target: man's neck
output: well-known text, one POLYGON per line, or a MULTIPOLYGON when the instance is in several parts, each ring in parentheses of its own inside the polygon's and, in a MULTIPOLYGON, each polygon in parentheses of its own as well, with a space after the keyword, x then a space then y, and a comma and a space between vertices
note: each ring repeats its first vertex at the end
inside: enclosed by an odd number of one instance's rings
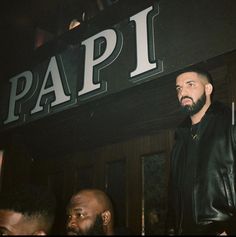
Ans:
POLYGON ((206 112, 211 104, 211 102, 207 103, 206 103, 199 112, 195 114, 192 116, 191 117, 192 125, 199 123, 204 116, 206 112))

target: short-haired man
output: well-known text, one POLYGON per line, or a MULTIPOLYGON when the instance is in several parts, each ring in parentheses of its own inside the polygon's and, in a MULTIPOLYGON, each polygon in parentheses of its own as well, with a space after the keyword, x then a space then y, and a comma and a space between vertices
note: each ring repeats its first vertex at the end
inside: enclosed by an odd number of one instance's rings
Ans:
POLYGON ((113 208, 112 203, 110 199, 106 193, 101 190, 97 189, 83 189, 73 195, 69 202, 67 209, 67 234, 70 235, 114 235, 113 222, 113 208))
POLYGON ((233 115, 231 109, 221 103, 216 101, 212 102, 213 85, 211 75, 207 72, 199 68, 189 68, 179 73, 176 79, 176 87, 177 95, 181 108, 185 111, 188 116, 176 130, 175 136, 176 141, 172 151, 171 160, 170 178, 169 191, 169 210, 168 233, 180 235, 203 234, 219 235, 236 234, 236 162, 235 158, 236 154, 236 128, 232 121, 233 115))
POLYGON ((28 185, 24 185, 22 186, 18 186, 6 192, 0 193, 0 235, 47 235, 50 233, 54 220, 55 215, 56 201, 54 196, 47 188, 28 185))

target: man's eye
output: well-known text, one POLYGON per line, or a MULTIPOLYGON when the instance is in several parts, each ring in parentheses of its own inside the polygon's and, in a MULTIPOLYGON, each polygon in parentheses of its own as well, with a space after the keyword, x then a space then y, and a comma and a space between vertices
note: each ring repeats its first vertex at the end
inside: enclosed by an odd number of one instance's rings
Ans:
POLYGON ((177 93, 179 93, 181 90, 181 88, 179 87, 176 88, 177 93))
POLYGON ((83 219, 85 216, 83 213, 78 213, 76 214, 77 218, 83 219))

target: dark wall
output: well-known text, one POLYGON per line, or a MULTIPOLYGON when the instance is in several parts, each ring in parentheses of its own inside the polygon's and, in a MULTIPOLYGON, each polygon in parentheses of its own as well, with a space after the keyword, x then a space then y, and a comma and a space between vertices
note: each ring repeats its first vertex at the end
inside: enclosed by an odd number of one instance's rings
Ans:
MULTIPOLYGON (((4 157, 3 182, 3 190, 10 186, 25 182, 49 185, 56 195, 59 205, 55 233, 64 233, 65 210, 64 210, 69 198, 75 190, 86 187, 95 187, 100 188, 110 193, 118 207, 117 224, 128 228, 132 233, 140 234, 142 230, 142 173, 141 158, 165 153, 165 162, 163 167, 165 176, 164 181, 168 176, 168 170, 169 154, 174 141, 173 136, 174 129, 183 117, 179 112, 174 88, 174 79, 167 87, 161 87, 163 91, 159 92, 159 87, 145 87, 129 99, 127 94, 123 99, 129 100, 125 107, 127 114, 121 114, 117 108, 120 106, 124 109, 122 101, 110 101, 113 104, 109 119, 105 120, 105 113, 101 104, 97 104, 96 112, 104 116, 104 120, 93 121, 90 117, 90 124, 93 129, 82 129, 65 133, 64 129, 53 127, 44 127, 38 128, 35 136, 36 127, 32 130, 31 137, 28 130, 17 133, 11 134, 11 142, 8 140, 4 157), (165 112, 159 108, 156 94, 167 95, 161 102, 165 107, 165 112), (83 130, 87 139, 81 148, 80 134, 83 130), (117 182, 120 188, 119 198, 117 200, 117 182), (129 103, 133 104, 137 107, 132 107, 129 103), (46 136, 53 132, 53 136, 46 136), (175 109, 171 111, 172 105, 175 109), (34 144, 36 139, 38 143, 34 144)), ((236 97, 236 65, 236 54, 232 53, 204 63, 213 75, 215 87, 215 99, 219 99, 230 106, 236 97)), ((104 104, 109 105, 109 100, 104 104)))

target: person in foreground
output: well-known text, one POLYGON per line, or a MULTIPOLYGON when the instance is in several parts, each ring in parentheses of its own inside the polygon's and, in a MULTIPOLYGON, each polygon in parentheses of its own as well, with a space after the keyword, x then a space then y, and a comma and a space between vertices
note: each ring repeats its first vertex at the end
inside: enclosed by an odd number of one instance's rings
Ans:
POLYGON ((66 224, 67 231, 67 235, 114 235, 113 210, 112 202, 106 193, 98 189, 83 189, 73 195, 70 200, 67 209, 67 226, 66 224))
POLYGON ((191 67, 179 73, 176 79, 176 87, 177 95, 181 108, 188 116, 176 130, 175 137, 176 142, 172 149, 169 185, 169 204, 167 224, 167 234, 188 235, 225 235, 236 234, 236 178, 236 164, 235 160, 236 152, 236 129, 232 119, 232 110, 219 101, 212 101, 213 89, 213 84, 211 75, 206 71, 199 68, 191 67))
POLYGON ((4 192, 0 194, 0 235, 48 235, 52 227, 54 220, 54 215, 56 204, 55 198, 46 188, 42 187, 37 187, 24 185, 22 186, 18 186, 10 191, 4 192))

